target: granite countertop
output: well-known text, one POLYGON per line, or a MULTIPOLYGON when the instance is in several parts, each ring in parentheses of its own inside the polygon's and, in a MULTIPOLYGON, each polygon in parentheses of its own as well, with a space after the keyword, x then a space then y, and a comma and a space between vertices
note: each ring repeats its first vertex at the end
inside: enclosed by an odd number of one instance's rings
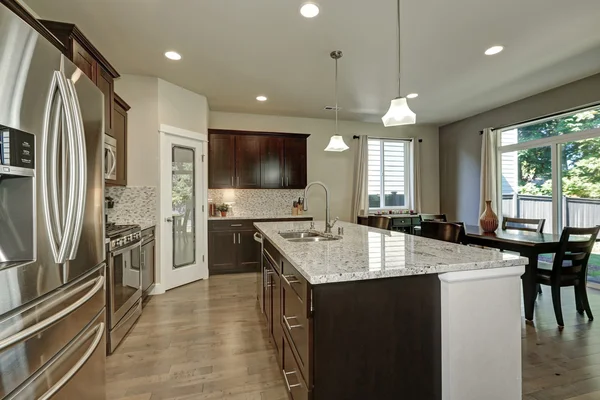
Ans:
POLYGON ((227 217, 219 217, 221 216, 213 217, 209 217, 208 220, 231 220, 264 219, 293 219, 308 218, 312 218, 312 215, 306 214, 301 215, 281 214, 262 214, 258 213, 251 215, 229 215, 229 213, 227 217))
MULTIPOLYGON (((309 226, 307 222, 261 222, 254 225, 311 284, 319 284, 438 273, 517 266, 527 265, 527 259, 511 254, 434 240, 412 235, 389 231, 339 221, 333 230, 335 234, 339 226, 343 227, 344 234, 341 240, 307 243, 289 242, 278 234, 282 231, 307 230, 309 226)), ((324 221, 316 221, 316 230, 324 231, 324 221)))

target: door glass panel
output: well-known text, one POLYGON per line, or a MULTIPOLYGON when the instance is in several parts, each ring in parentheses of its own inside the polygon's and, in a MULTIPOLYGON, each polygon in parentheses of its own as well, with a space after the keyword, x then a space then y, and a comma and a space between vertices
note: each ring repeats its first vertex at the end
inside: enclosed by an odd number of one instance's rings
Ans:
MULTIPOLYGON (((587 140, 574 141, 561 145, 561 155, 562 225, 570 227, 592 227, 600 224, 600 138, 592 138, 587 140)), ((600 286, 600 244, 596 243, 588 264, 588 282, 600 286)))
POLYGON ((544 233, 552 233, 553 228, 552 187, 551 146, 544 146, 519 151, 502 153, 501 157, 502 181, 502 215, 508 217, 532 219, 546 219, 544 233))
POLYGON ((196 236, 195 215, 196 211, 195 206, 196 202, 195 197, 195 153, 194 149, 178 146, 172 146, 172 209, 173 221, 172 225, 173 245, 173 268, 176 269, 187 265, 194 264, 196 260, 196 236))

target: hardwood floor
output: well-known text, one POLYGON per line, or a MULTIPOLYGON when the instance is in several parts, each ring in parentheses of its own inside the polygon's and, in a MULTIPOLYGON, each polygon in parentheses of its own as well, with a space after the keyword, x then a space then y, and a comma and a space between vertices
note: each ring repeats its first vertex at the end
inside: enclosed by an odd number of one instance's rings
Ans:
MULTIPOLYGON (((108 399, 139 400, 179 399, 286 400, 286 390, 275 360, 275 352, 271 346, 255 300, 256 274, 217 275, 206 281, 200 281, 152 298, 134 329, 107 362, 108 399)), ((557 329, 549 289, 544 287, 544 294, 537 298, 534 327, 523 323, 522 332, 523 360, 523 400, 600 400, 600 325, 576 314, 572 288, 563 288, 563 309, 565 327, 562 332, 557 329)), ((591 307, 600 319, 600 291, 589 290, 591 307)))
POLYGON ((107 399, 148 400, 177 399, 283 400, 288 398, 275 358, 275 352, 271 345, 256 303, 256 274, 238 274, 217 276, 182 287, 152 298, 136 325, 115 353, 107 358, 107 399))

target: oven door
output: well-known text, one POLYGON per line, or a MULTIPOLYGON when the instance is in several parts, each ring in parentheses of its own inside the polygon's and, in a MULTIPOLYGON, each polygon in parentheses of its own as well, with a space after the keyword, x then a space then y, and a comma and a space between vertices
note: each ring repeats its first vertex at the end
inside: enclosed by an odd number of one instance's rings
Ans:
POLYGON ((108 291, 109 325, 110 329, 114 328, 130 309, 141 297, 142 292, 141 285, 141 239, 125 248, 117 250, 111 253, 109 259, 109 284, 108 291))
POLYGON ((116 180, 117 153, 116 150, 117 143, 116 139, 112 138, 111 136, 105 135, 104 140, 104 174, 106 180, 116 180))

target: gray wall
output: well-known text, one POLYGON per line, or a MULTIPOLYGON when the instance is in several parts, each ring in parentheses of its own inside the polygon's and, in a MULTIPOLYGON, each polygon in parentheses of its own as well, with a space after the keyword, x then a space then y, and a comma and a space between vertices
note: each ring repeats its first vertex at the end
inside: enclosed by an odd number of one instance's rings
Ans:
POLYGON ((449 219, 472 224, 478 224, 481 139, 479 131, 485 128, 506 126, 560 112, 578 108, 600 102, 600 74, 591 76, 506 105, 441 127, 439 140, 440 164, 440 207, 442 212, 447 214, 449 219))

